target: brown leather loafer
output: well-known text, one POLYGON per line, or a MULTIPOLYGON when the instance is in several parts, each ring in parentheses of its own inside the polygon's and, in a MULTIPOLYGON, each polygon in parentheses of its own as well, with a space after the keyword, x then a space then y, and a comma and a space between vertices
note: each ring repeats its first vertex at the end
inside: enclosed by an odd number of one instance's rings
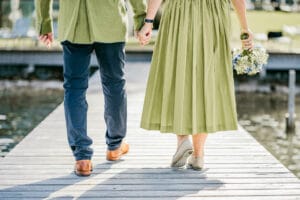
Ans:
POLYGON ((109 161, 116 161, 120 159, 121 157, 122 156, 126 154, 127 152, 128 154, 129 148, 129 144, 125 142, 123 142, 119 148, 115 150, 112 151, 108 150, 107 153, 106 159, 109 161))
POLYGON ((92 162, 89 160, 80 160, 76 161, 76 162, 74 171, 77 176, 90 176, 93 169, 92 168, 92 162))

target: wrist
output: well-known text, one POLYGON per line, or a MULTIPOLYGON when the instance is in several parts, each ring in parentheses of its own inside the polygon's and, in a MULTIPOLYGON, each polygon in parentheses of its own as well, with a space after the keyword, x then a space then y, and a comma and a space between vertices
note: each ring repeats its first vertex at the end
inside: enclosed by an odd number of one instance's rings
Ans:
POLYGON ((150 28, 153 29, 153 23, 149 22, 144 22, 144 27, 150 28))
POLYGON ((150 18, 145 18, 144 21, 145 24, 153 24, 154 23, 154 19, 150 18))
POLYGON ((248 28, 241 28, 240 32, 241 30, 241 33, 248 33, 252 31, 248 28))

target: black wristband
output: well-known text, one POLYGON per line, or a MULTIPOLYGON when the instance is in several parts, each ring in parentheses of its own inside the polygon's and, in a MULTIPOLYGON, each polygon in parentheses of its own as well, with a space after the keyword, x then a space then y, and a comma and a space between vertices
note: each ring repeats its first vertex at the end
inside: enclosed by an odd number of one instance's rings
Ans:
POLYGON ((145 18, 144 21, 146 23, 154 23, 154 20, 153 19, 149 19, 145 18))

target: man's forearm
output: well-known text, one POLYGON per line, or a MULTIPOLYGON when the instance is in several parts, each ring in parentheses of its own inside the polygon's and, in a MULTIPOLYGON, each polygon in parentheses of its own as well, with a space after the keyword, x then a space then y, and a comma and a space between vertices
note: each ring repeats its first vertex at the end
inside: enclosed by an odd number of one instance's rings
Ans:
POLYGON ((37 21, 37 30, 40 35, 45 34, 52 32, 52 19, 51 15, 52 11, 52 0, 35 0, 35 5, 37 21))
POLYGON ((240 25, 242 30, 248 30, 248 25, 246 15, 246 4, 245 0, 231 0, 235 10, 239 19, 240 25))

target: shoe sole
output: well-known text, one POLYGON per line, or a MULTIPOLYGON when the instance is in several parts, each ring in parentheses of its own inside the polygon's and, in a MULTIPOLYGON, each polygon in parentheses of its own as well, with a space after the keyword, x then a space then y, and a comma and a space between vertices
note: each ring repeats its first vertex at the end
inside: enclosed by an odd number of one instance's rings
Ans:
POLYGON ((177 162, 174 163, 170 166, 173 168, 180 168, 185 166, 186 164, 186 162, 188 158, 193 152, 193 150, 187 150, 182 154, 181 158, 179 158, 177 162))
POLYGON ((198 171, 200 171, 204 168, 202 167, 194 167, 193 165, 189 164, 188 163, 188 168, 191 169, 198 171))
POLYGON ((90 176, 91 175, 91 171, 89 172, 84 172, 74 171, 75 175, 82 177, 90 176))
POLYGON ((93 171, 93 166, 90 171, 82 172, 84 171, 77 171, 75 168, 74 173, 75 175, 83 177, 86 176, 90 176, 93 171))

